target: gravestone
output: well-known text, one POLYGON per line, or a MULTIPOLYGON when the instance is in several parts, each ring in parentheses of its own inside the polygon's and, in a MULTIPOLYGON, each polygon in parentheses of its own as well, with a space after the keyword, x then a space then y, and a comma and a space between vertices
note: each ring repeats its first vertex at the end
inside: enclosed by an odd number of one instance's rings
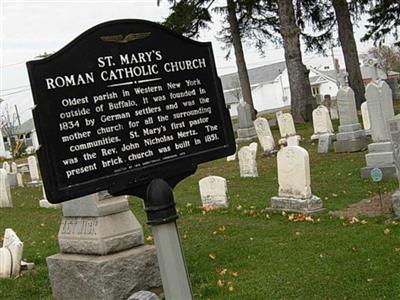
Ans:
POLYGON ((10 173, 11 171, 9 163, 6 161, 4 162, 3 163, 3 169, 5 169, 7 173, 10 173))
POLYGON ((254 157, 254 159, 256 159, 258 147, 258 143, 254 142, 252 143, 248 146, 252 152, 252 153, 254 157))
POLYGON ((290 136, 286 138, 286 142, 287 146, 299 146, 299 139, 298 137, 300 136, 295 135, 297 136, 290 136))
POLYGON ((11 165, 11 173, 18 173, 18 168, 16 163, 14 162, 12 162, 11 165))
POLYGON ((240 149, 238 153, 240 172, 240 176, 243 177, 258 177, 258 174, 256 161, 254 153, 249 147, 250 146, 245 146, 240 149))
POLYGON ((40 181, 39 173, 38 169, 37 160, 35 156, 29 156, 28 159, 28 166, 31 180, 30 184, 34 186, 34 185, 40 181))
POLYGON ((0 169, 0 208, 13 207, 9 182, 7 173, 4 169, 0 169))
POLYGON ((111 197, 106 193, 100 192, 62 203, 63 216, 58 237, 61 253, 46 258, 54 297, 58 299, 125 299, 135 291, 161 287, 161 280, 154 246, 144 245, 143 231, 141 226, 129 208, 127 196, 111 197))
POLYGON ((18 186, 18 184, 17 173, 8 173, 8 178, 10 187, 14 187, 18 186))
MULTIPOLYGON (((235 150, 235 153, 231 155, 227 156, 227 161, 233 161, 237 158, 236 157, 237 152, 235 150)), ((237 150, 237 146, 236 144, 236 148, 237 150)))
POLYGON ((294 123, 292 115, 289 113, 284 113, 280 111, 276 113, 276 115, 278 124, 281 137, 282 138, 286 138, 290 136, 295 136, 296 132, 294 123))
POLYGON ((361 104, 361 110, 363 125, 364 130, 366 134, 367 135, 371 135, 371 127, 370 120, 369 116, 368 107, 367 101, 366 101, 361 104))
POLYGON ((320 105, 313 111, 312 115, 313 121, 314 134, 311 136, 311 140, 315 140, 319 139, 320 135, 325 134, 335 135, 334 134, 333 128, 328 109, 324 106, 320 105))
POLYGON ((259 117, 253 122, 260 144, 263 149, 264 153, 273 151, 275 146, 274 140, 271 132, 268 120, 264 118, 259 117))
POLYGON ((24 185, 23 178, 21 173, 17 173, 16 175, 17 181, 17 186, 20 187, 24 187, 24 185))
POLYGON ((12 258, 9 249, 3 247, 1 248, 0 249, 0 279, 3 278, 9 278, 11 277, 12 269, 12 258))
POLYGON ((39 202, 39 206, 42 208, 55 208, 53 209, 61 208, 61 204, 54 204, 50 203, 47 199, 46 193, 44 187, 42 187, 43 200, 42 198, 39 202))
POLYGON ((367 178, 373 168, 380 168, 384 177, 396 176, 396 170, 390 138, 390 134, 387 121, 394 117, 394 111, 391 91, 388 85, 383 80, 378 82, 372 82, 367 85, 365 94, 367 101, 369 116, 371 124, 371 135, 373 143, 368 145, 368 154, 365 155, 366 161, 366 167, 361 169, 361 173, 362 177, 367 178))
POLYGON ((308 213, 315 213, 323 210, 322 200, 319 197, 312 195, 311 189, 310 166, 308 153, 304 148, 297 146, 287 146, 279 151, 277 157, 279 191, 277 196, 271 198, 271 206, 268 210, 277 211, 286 211, 308 213))
POLYGON ((202 204, 203 207, 212 208, 228 208, 229 204, 228 192, 227 187, 226 179, 222 177, 216 176, 208 176, 199 180, 199 187, 202 204))
MULTIPOLYGON (((394 117, 388 120, 388 127, 390 135, 391 143, 393 152, 395 167, 396 165, 396 172, 399 184, 400 186, 400 113, 394 117)), ((396 218, 400 219, 400 188, 392 196, 392 207, 396 218)))
POLYGON ((250 141, 256 138, 257 136, 252 119, 251 110, 250 105, 245 102, 240 102, 237 108, 239 121, 237 133, 238 138, 236 140, 237 144, 242 143, 250 141))
POLYGON ((0 131, 0 157, 5 158, 7 158, 6 150, 5 149, 4 139, 1 129, 0 131))
POLYGON ((331 120, 335 120, 339 119, 339 114, 338 109, 337 100, 332 100, 331 103, 331 107, 330 105, 329 109, 331 120))
POLYGON ((340 122, 339 131, 336 135, 336 141, 334 144, 335 152, 354 152, 364 150, 367 146, 367 142, 364 130, 362 129, 360 124, 358 118, 356 107, 354 93, 350 87, 346 86, 338 90, 337 97, 337 101, 339 112, 340 122))
POLYGON ((318 144, 318 148, 317 152, 320 153, 327 153, 332 150, 333 136, 330 134, 321 134, 319 137, 318 144))
POLYGON ((22 256, 23 250, 23 244, 16 234, 12 229, 8 228, 5 231, 3 244, 3 248, 5 248, 9 250, 11 255, 12 261, 11 273, 11 277, 16 277, 20 275, 21 265, 22 256))

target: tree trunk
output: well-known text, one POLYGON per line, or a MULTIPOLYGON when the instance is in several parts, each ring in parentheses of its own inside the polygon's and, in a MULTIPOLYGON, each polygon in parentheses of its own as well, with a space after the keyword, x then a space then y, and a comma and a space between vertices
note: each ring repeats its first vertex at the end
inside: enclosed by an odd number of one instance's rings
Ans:
POLYGON ((282 36, 286 63, 290 85, 291 99, 291 110, 295 123, 303 123, 310 118, 310 114, 307 114, 307 105, 311 105, 313 98, 311 91, 311 87, 309 79, 309 71, 302 62, 302 57, 299 38, 300 34, 300 30, 296 24, 292 0, 278 0, 278 10, 280 25, 280 32, 282 36))
POLYGON ((365 101, 365 89, 364 84, 362 78, 360 67, 357 48, 354 37, 353 28, 348 7, 346 0, 332 0, 332 4, 334 8, 337 22, 338 26, 339 38, 341 45, 343 53, 350 86, 353 90, 355 94, 356 102, 357 109, 360 109, 361 103, 365 101))
POLYGON ((236 14, 236 3, 232 0, 227 0, 228 20, 232 37, 232 41, 235 55, 239 78, 241 88, 242 92, 243 100, 250 105, 253 121, 256 117, 256 115, 253 103, 249 78, 242 46, 241 39, 238 22, 236 14))

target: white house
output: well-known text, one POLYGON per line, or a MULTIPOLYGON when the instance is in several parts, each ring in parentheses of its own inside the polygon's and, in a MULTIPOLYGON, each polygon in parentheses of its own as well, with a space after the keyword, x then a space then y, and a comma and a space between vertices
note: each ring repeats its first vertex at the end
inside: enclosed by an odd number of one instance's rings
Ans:
MULTIPOLYGON (((258 112, 271 111, 275 111, 290 106, 291 102, 290 89, 287 70, 285 61, 250 69, 248 71, 252 92, 254 107, 258 112)), ((308 67, 310 71, 309 76, 313 96, 320 95, 321 99, 328 95, 335 100, 339 84, 344 84, 344 78, 345 70, 340 70, 338 74, 332 69, 327 68, 319 69, 309 66, 308 67)), ((231 116, 237 116, 237 105, 242 99, 240 85, 237 72, 220 76, 224 92, 225 102, 230 111, 231 116)), ((368 66, 361 66, 362 77, 365 85, 371 81, 373 69, 368 66)), ((383 79, 388 78, 382 70, 378 70, 378 76, 383 79)))
MULTIPOLYGON (((252 91, 254 107, 259 112, 282 107, 289 106, 290 104, 290 91, 286 65, 285 61, 250 69, 248 71, 250 83, 252 91)), ((242 98, 240 85, 237 72, 221 76, 221 78, 224 94, 226 104, 229 109, 232 116, 237 115, 237 106, 242 98)))

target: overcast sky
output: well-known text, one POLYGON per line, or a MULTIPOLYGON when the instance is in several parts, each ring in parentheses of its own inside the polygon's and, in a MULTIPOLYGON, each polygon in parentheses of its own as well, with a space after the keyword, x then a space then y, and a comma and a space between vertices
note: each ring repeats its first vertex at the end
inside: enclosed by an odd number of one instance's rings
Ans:
MULTIPOLYGON (((45 52, 50 53, 60 49, 84 31, 100 23, 111 20, 129 18, 144 19, 154 21, 162 21, 168 14, 168 7, 167 0, 162 0, 160 7, 156 5, 157 0, 102 1, 88 0, 90 1, 71 0, 67 1, 55 0, 40 1, 30 0, 21 1, 17 0, 0 0, 1 5, 0 52, 0 98, 7 100, 3 103, 12 108, 16 104, 21 115, 21 120, 25 120, 31 117, 30 109, 33 105, 25 63, 36 56, 45 52)), ((219 75, 236 71, 233 57, 227 62, 224 57, 225 53, 221 48, 221 44, 215 39, 216 31, 212 30, 201 34, 200 41, 212 41, 219 75)), ((261 57, 255 49, 245 48, 246 58, 249 67, 280 61, 284 60, 283 51, 272 46, 267 47, 265 56, 261 57)), ((318 55, 308 54, 303 57, 305 64, 312 62, 315 66, 318 55)), ((358 43, 359 51, 365 51, 371 45, 358 43)), ((335 55, 341 56, 341 48, 335 49, 335 55)), ((363 29, 356 29, 356 35, 361 36, 363 29)), ((211 28, 218 28, 218 19, 211 28)), ((226 0, 216 0, 222 6, 226 0)))

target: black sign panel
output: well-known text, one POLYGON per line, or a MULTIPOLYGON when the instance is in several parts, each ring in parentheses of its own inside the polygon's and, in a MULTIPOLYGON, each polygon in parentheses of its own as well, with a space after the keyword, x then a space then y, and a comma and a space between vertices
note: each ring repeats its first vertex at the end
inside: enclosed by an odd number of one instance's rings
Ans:
POLYGON ((101 24, 88 30, 58 52, 42 60, 29 61, 27 65, 35 104, 33 115, 41 147, 38 151, 40 166, 48 198, 53 204, 102 190, 123 191, 147 184, 152 178, 169 178, 196 168, 197 164, 232 154, 235 150, 234 138, 228 111, 225 107, 220 80, 217 76, 211 43, 202 43, 182 37, 157 24, 141 20, 118 20, 101 24))

